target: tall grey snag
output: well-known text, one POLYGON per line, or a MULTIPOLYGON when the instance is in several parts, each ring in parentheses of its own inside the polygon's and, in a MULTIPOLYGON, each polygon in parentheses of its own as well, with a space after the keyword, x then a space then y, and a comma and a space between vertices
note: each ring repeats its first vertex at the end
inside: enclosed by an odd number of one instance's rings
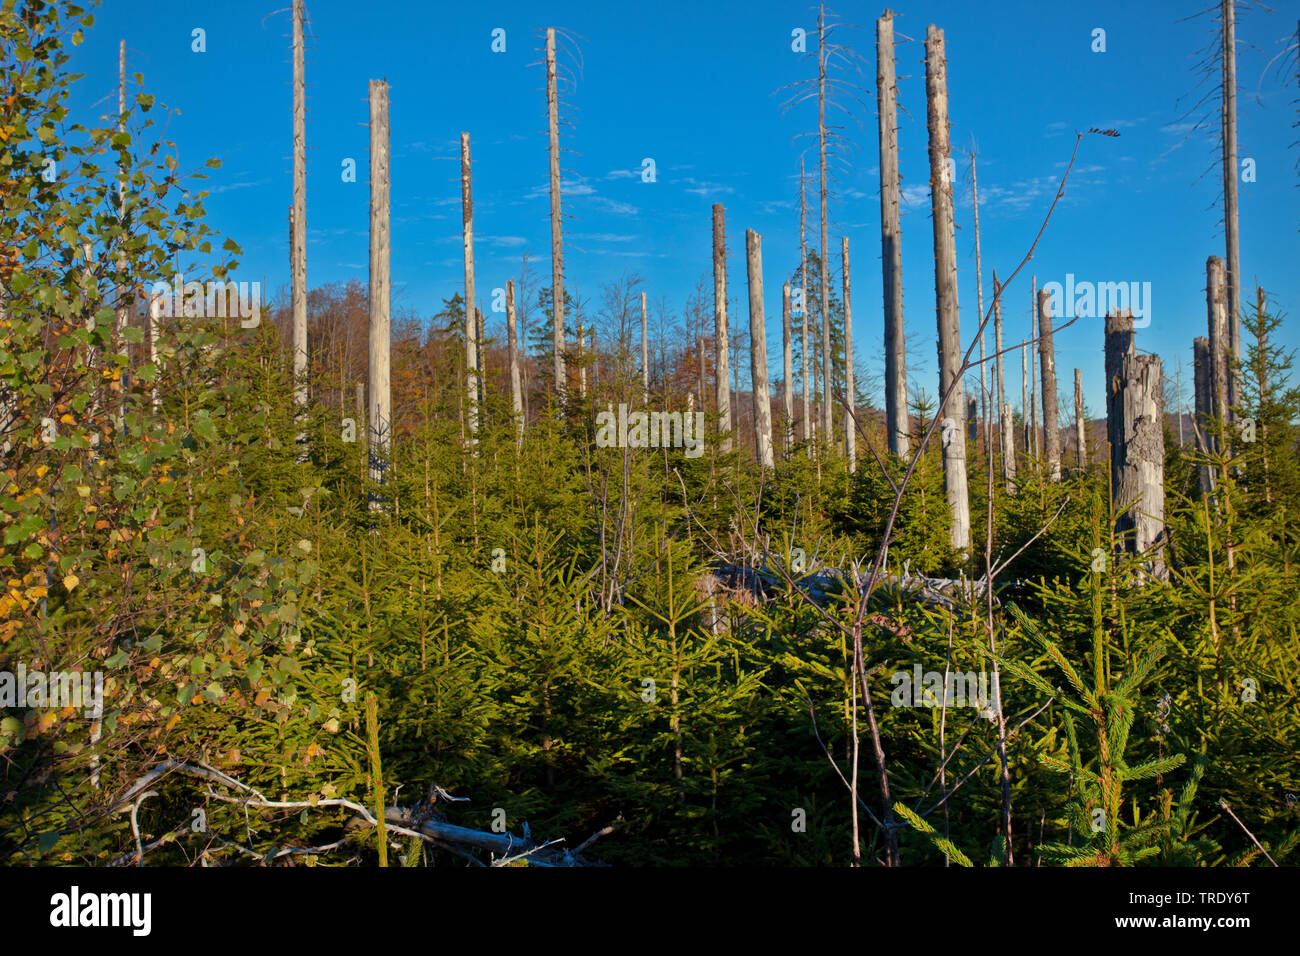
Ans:
POLYGON ((783 453, 788 456, 793 445, 794 403, 792 377, 792 331, 791 308, 791 289, 789 281, 783 284, 782 297, 783 335, 783 408, 785 419, 783 430, 783 453))
POLYGON ((548 116, 552 281, 552 291, 554 370, 556 394, 562 411, 566 397, 565 340, 565 305, 562 249, 561 190, 559 150, 558 87, 557 81, 554 28, 546 28, 546 81, 548 116))
POLYGON ((475 280, 473 215, 470 138, 469 132, 462 132, 460 137, 464 283, 465 289, 465 343, 467 414, 470 447, 474 448, 477 444, 478 424, 478 374, 479 362, 477 302, 475 280))
POLYGON ((1210 447, 1216 451, 1223 452, 1220 424, 1226 429, 1229 406, 1229 356, 1230 338, 1225 285, 1225 269, 1223 259, 1212 256, 1207 259, 1207 319, 1210 356, 1209 377, 1210 397, 1209 410, 1211 416, 1210 447))
POLYGON ((849 473, 856 473, 856 412, 850 283, 850 267, 849 240, 846 235, 842 240, 842 274, 844 321, 845 380, 846 412, 844 416, 846 451, 849 473))
POLYGON ((1085 412, 1083 399, 1081 370, 1076 367, 1073 371, 1074 381, 1074 399, 1075 413, 1077 465, 1081 471, 1087 467, 1087 442, 1085 412))
POLYGON ((1021 355, 1022 375, 1022 429, 1025 442, 1024 452, 1027 457, 1031 452, 1029 441, 1030 435, 1030 408, 1028 362, 1028 341, 1022 339, 1021 355))
POLYGON ((950 545, 956 552, 965 553, 970 549, 970 520, 966 464, 965 401, 960 373, 962 352, 958 307, 958 295, 951 171, 945 48, 943 31, 932 24, 926 28, 926 81, 935 276, 940 376, 940 396, 949 396, 941 406, 944 483, 950 514, 950 545))
POLYGON ((1059 481, 1061 477, 1061 453, 1058 420, 1059 414, 1053 336, 1053 323, 1050 291, 1045 288, 1038 292, 1038 318, 1040 341, 1039 350, 1041 374, 1041 397, 1043 414, 1044 452, 1052 481, 1059 481))
POLYGON ((824 4, 820 4, 818 20, 818 116, 819 138, 820 288, 820 304, 822 319, 822 375, 823 425, 824 441, 830 443, 833 439, 833 410, 829 290, 829 237, 827 207, 828 202, 826 158, 827 129, 825 115, 826 93, 826 70, 829 51, 826 46, 824 4))
MULTIPOLYGON (((809 444, 815 432, 815 426, 812 414, 812 390, 808 301, 806 267, 807 262, 806 239, 806 177, 804 160, 801 155, 800 168, 800 265, 799 271, 802 302, 801 310, 802 322, 801 343, 802 365, 802 440, 809 444)), ((811 443, 806 452, 812 454, 811 443)))
POLYGON ((762 468, 769 469, 774 467, 770 397, 766 349, 761 253, 761 237, 751 228, 746 233, 747 268, 750 318, 750 348, 753 404, 757 458, 762 468))
MULTIPOLYGON (((1209 339, 1203 336, 1194 338, 1194 421, 1197 450, 1204 456, 1210 455, 1214 447, 1211 425, 1212 414, 1211 381, 1212 360, 1209 339)), ((1207 462, 1198 469, 1199 487, 1203 494, 1211 494, 1214 489, 1214 471, 1207 462)))
POLYGON ((712 208, 712 244, 714 287, 715 347, 715 395, 718 417, 718 430, 724 435, 719 446, 723 456, 731 451, 730 433, 733 427, 731 408, 726 276, 725 227, 724 207, 716 202, 712 208))
POLYGON ((979 220, 979 210, 976 157, 973 151, 970 156, 972 182, 973 224, 975 243, 976 275, 977 279, 977 302, 978 342, 980 377, 980 413, 985 422, 985 427, 988 427, 988 391, 985 363, 986 356, 984 330, 984 303, 982 281, 982 265, 979 220))
POLYGON ((900 184, 897 131, 897 94, 894 55, 893 13, 888 9, 877 21, 877 86, 881 184, 880 202, 884 313, 885 381, 886 422, 889 452, 905 459, 909 454, 908 421, 906 386, 906 350, 904 328, 901 250, 900 184))
POLYGON ((1226 257, 1227 361, 1226 405, 1221 413, 1227 423, 1231 421, 1240 399, 1239 366, 1242 354, 1241 329, 1241 284, 1238 225, 1238 187, 1235 31, 1235 0, 1221 0, 1222 32, 1222 161, 1226 257))
POLYGON ((1164 540, 1164 479, 1163 388, 1160 358, 1154 355, 1138 354, 1135 349, 1132 313, 1125 311, 1106 317, 1105 354, 1107 385, 1107 422, 1111 451, 1112 504, 1116 518, 1116 531, 1122 538, 1121 549, 1145 557, 1145 573, 1155 579, 1167 579, 1163 556, 1164 540))
POLYGON ((1002 416, 1010 418, 1008 411, 1009 407, 1005 400, 1001 298, 1001 291, 995 268, 992 273, 994 293, 994 310, 997 402, 1002 436, 1002 457, 1003 477, 1007 484, 1008 492, 1012 491, 1015 474, 1014 439, 1007 439, 1014 432, 1013 421, 1001 422, 1002 416))
POLYGON ((1027 438, 1026 448, 1029 454, 1038 459, 1040 452, 1038 429, 1038 383, 1036 378, 1037 366, 1035 359, 1039 353, 1038 342, 1038 289, 1037 289, 1036 275, 1031 277, 1031 316, 1030 347, 1033 351, 1029 364, 1029 394, 1030 402, 1026 416, 1027 438))
MULTIPOLYGON (((122 347, 122 337, 129 322, 129 310, 125 302, 127 291, 124 285, 119 283, 115 291, 116 314, 115 319, 116 347, 122 347)), ((119 133, 124 132, 124 124, 121 118, 126 109, 125 98, 126 76, 126 51, 125 40, 121 39, 119 46, 119 61, 118 112, 119 116, 117 127, 119 133)), ((125 219, 125 182, 119 181, 117 189, 119 223, 125 219)), ((118 255, 117 268, 119 273, 124 274, 127 270, 127 263, 125 255, 118 255)), ((122 381, 123 395, 127 392, 128 382, 122 381)))
MULTIPOLYGON (((390 221, 388 87, 386 81, 372 79, 369 83, 370 137, 370 207, 368 389, 369 413, 369 469, 371 482, 384 483, 391 446, 392 419, 390 365, 390 221)), ((372 499, 371 510, 382 510, 381 502, 372 499)), ((473 308, 472 303, 466 303, 467 313, 473 308)))
POLYGON ((649 379, 648 356, 648 322, 646 293, 643 291, 640 296, 641 314, 641 366, 643 391, 642 404, 647 406, 649 401, 648 394, 649 379))
MULTIPOLYGON (((308 402, 308 349, 306 263, 306 207, 305 184, 306 151, 305 136, 305 83, 303 27, 304 13, 304 0, 293 0, 293 138, 292 297, 292 326, 294 393, 294 404, 300 408, 308 402)), ((298 440, 305 441, 305 435, 300 435, 298 440)))
POLYGON ((506 287, 507 336, 509 371, 511 388, 512 412, 516 422, 517 442, 522 445, 525 427, 525 417, 521 384, 520 361, 514 286, 513 279, 508 279, 506 287))

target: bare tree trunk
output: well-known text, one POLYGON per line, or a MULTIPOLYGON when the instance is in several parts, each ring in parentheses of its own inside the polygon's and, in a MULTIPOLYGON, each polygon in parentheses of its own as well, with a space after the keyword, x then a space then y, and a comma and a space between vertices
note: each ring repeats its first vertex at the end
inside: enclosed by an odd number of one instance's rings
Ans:
MULTIPOLYGON (((809 316, 806 269, 807 263, 806 238, 806 178, 804 161, 801 155, 800 170, 800 283, 802 299, 802 389, 803 397, 802 420, 802 439, 806 442, 810 442, 815 432, 812 410, 812 395, 814 391, 811 366, 809 327, 809 316)), ((812 455, 811 443, 807 454, 812 455)))
POLYGON ((791 295, 790 283, 786 281, 783 286, 782 294, 783 308, 783 407, 785 418, 783 430, 783 452, 787 457, 790 453, 793 443, 794 406, 792 376, 792 340, 791 295))
POLYGON ((1014 434, 1013 422, 1005 422, 1001 420, 1009 408, 1005 400, 1001 295, 995 268, 991 273, 995 292, 994 310, 996 365, 997 402, 1002 436, 1002 458, 1003 476, 1009 494, 1014 488, 1015 469, 1014 434))
POLYGON ((1024 441, 1024 453, 1027 457, 1031 454, 1030 439, 1030 415, 1031 407, 1029 395, 1028 350, 1028 340, 1022 340, 1021 356, 1022 372, 1022 430, 1024 441))
POLYGON ((641 355, 643 395, 643 405, 648 405, 649 401, 648 395, 649 381, 648 356, 648 322, 646 293, 643 291, 640 296, 641 316, 641 355))
POLYGON ((746 241, 749 299, 751 372, 757 457, 762 468, 769 469, 774 467, 770 397, 766 351, 761 252, 761 237, 750 228, 746 233, 746 241))
POLYGON ((844 418, 846 453, 849 473, 856 473, 856 412, 851 300, 849 239, 846 235, 842 240, 842 274, 844 321, 845 381, 846 411, 844 418))
POLYGON ((1038 291, 1035 275, 1031 279, 1031 324, 1030 347, 1033 351, 1029 362, 1029 376, 1030 402, 1027 418, 1027 449, 1035 461, 1035 467, 1040 457, 1040 449, 1038 429, 1038 382, 1036 376, 1039 351, 1037 340, 1038 336, 1038 291))
POLYGON ((1015 451, 1014 422, 1011 405, 1003 403, 1000 414, 1000 421, 1003 452, 1003 462, 1005 486, 1007 494, 1013 493, 1015 489, 1016 466, 1015 451))
POLYGON ((1210 354, 1210 412, 1212 420, 1210 428, 1211 448, 1221 453, 1226 451, 1225 434, 1229 411, 1230 339, 1224 264, 1222 259, 1212 256, 1207 259, 1207 314, 1210 354))
POLYGON ((1041 370, 1043 423, 1044 433, 1044 450, 1052 482, 1059 482, 1061 477, 1061 456, 1056 375, 1053 336, 1053 319, 1051 313, 1051 293, 1045 288, 1038 293, 1039 354, 1041 370))
POLYGON ((730 395, 726 275, 725 222, 723 205, 715 203, 712 208, 715 340, 715 395, 718 417, 718 429, 723 435, 720 446, 721 454, 726 455, 731 451, 730 435, 733 429, 730 395))
POLYGON ((585 357, 585 348, 586 332, 583 327, 580 312, 580 305, 575 304, 576 362, 578 367, 579 381, 579 393, 580 399, 585 401, 587 394, 587 371, 585 357))
POLYGON ((819 72, 818 81, 820 256, 820 296, 822 323, 823 423, 824 441, 829 445, 833 440, 833 408, 829 292, 829 244, 826 151, 827 129, 825 116, 827 51, 825 41, 825 26, 824 3, 819 6, 818 27, 819 40, 818 59, 819 72))
MULTIPOLYGON (((392 421, 390 371, 390 213, 388 87, 386 81, 370 80, 369 87, 370 126, 370 226, 368 375, 369 385, 369 473, 372 482, 383 485, 390 455, 392 421)), ((371 500, 371 510, 385 510, 379 500, 371 500)), ((466 303, 467 315, 472 315, 473 303, 466 303)))
POLYGON ((512 411, 516 421, 517 441, 521 447, 525 429, 525 419, 521 381, 514 284, 512 279, 508 279, 506 289, 507 325, 509 372, 511 385, 512 411))
POLYGON ((1162 581, 1168 577, 1164 562, 1164 481, 1163 386, 1159 356, 1136 354, 1132 313, 1125 311, 1106 318, 1105 355, 1107 379, 1108 431, 1111 447, 1111 471, 1112 503, 1122 550, 1145 557, 1145 574, 1162 581))
POLYGON ((160 328, 162 315, 164 311, 163 294, 151 291, 149 300, 148 345, 149 363, 154 366, 155 375, 150 387, 151 399, 151 406, 156 414, 160 408, 160 400, 158 388, 158 382, 160 377, 158 341, 160 337, 160 328))
POLYGON ((972 182, 973 218, 977 280, 977 318, 979 325, 978 347, 980 363, 980 403, 981 413, 987 429, 989 396, 985 366, 986 353, 983 327, 984 315, 984 304, 982 282, 982 266, 979 219, 979 209, 976 158, 973 152, 970 157, 972 182))
POLYGON ((909 456, 908 413, 906 386, 906 363, 901 266, 900 186, 897 128, 897 98, 892 11, 887 10, 877 21, 877 86, 881 184, 881 253, 883 275, 886 424, 889 452, 905 459, 909 456))
POLYGON ((1222 161, 1226 258, 1226 292, 1227 324, 1226 360, 1227 366, 1226 404, 1222 413, 1226 423, 1232 423, 1240 399, 1239 367, 1242 355, 1241 326, 1241 284, 1238 225, 1238 180, 1235 35, 1235 0, 1221 0, 1222 33, 1222 161))
POLYGON ((1078 468, 1082 471, 1086 469, 1088 460, 1085 411, 1083 398, 1081 369, 1074 368, 1074 391, 1075 419, 1077 439, 1076 443, 1077 459, 1078 468))
MULTIPOLYGON (((1194 342, 1194 421, 1197 451, 1204 455, 1212 454, 1214 446, 1212 422, 1213 418, 1212 377, 1213 361, 1211 355, 1210 340, 1206 337, 1195 337, 1194 342)), ((1198 467, 1198 482, 1202 494, 1211 494, 1214 489, 1213 471, 1208 463, 1198 467)))
MULTIPOLYGON (((1266 297, 1263 287, 1256 285, 1256 311, 1257 369, 1256 380, 1258 391, 1258 414, 1263 415, 1268 404, 1269 389, 1267 358, 1269 354, 1268 335, 1269 330, 1265 323, 1266 305, 1266 297)), ((1271 504, 1273 500, 1271 492, 1270 466, 1268 446, 1268 425, 1261 421, 1259 425, 1260 431, 1260 446, 1265 498, 1266 504, 1271 504)))
MULTIPOLYGON (((294 392, 294 403, 301 410, 308 403, 308 347, 306 274, 305 115, 305 80, 303 22, 304 17, 303 0, 293 0, 293 155, 292 326, 294 392)), ((307 441, 305 433, 300 433, 297 438, 300 443, 307 441)))
POLYGON ((465 298, 465 339, 467 408, 469 443, 476 453, 478 429, 478 374, 479 370, 476 285, 475 280, 473 214, 470 141, 469 132, 462 132, 460 136, 463 237, 463 255, 465 298))
POLYGON ((935 271, 940 379, 941 417, 952 420, 952 426, 943 429, 943 456, 945 488, 950 514, 950 545, 958 553, 967 553, 970 547, 970 518, 967 480, 964 418, 965 402, 960 374, 962 351, 958 307, 958 295, 952 191, 951 161, 945 52, 943 31, 932 24, 926 30, 926 79, 935 271))
MULTIPOLYGON (((119 281, 115 290, 115 349, 125 348, 124 335, 130 320, 130 313, 126 301, 128 291, 124 281, 119 281)), ((121 117, 126 111, 125 97, 126 75, 126 49, 124 38, 119 45, 118 132, 124 132, 124 126, 121 117)), ((125 183, 120 181, 117 187, 119 225, 124 221, 126 204, 125 183)), ((118 276, 124 276, 129 269, 125 254, 119 254, 117 265, 118 276)), ((129 388, 129 378, 124 368, 121 384, 123 397, 121 407, 125 411, 125 397, 129 388)))
POLYGON ((566 400, 565 337, 565 303, 563 269, 561 209, 561 182, 560 178, 558 100, 554 27, 546 29, 546 65, 549 155, 553 320, 554 373, 556 393, 562 411, 566 400))

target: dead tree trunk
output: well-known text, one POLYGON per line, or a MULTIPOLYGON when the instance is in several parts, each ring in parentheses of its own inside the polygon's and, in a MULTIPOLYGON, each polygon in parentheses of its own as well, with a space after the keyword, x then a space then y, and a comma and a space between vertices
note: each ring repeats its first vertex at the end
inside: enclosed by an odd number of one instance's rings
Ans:
POLYGON ((1107 417, 1111 454, 1112 503, 1122 550, 1144 558, 1144 575, 1161 580, 1168 578, 1164 563, 1164 476, 1163 389, 1160 359, 1154 355, 1138 355, 1135 349, 1132 314, 1126 311, 1106 317, 1105 354, 1107 381, 1107 417))
POLYGON ((552 276, 554 373, 556 392, 562 415, 566 398, 565 337, 565 303, 563 271, 559 142, 558 95, 554 28, 546 28, 546 73, 548 118, 552 276))
POLYGON ((508 279, 506 289, 507 329, 509 370, 511 386, 512 410, 516 422, 517 442, 522 445, 525 427, 525 417, 521 384, 520 361, 514 286, 513 279, 508 279))
POLYGON ((1227 315, 1226 372, 1226 403, 1221 414, 1226 423, 1231 423, 1240 399, 1239 369, 1241 360, 1241 283, 1238 226, 1238 181, 1235 34, 1235 0, 1221 0, 1222 34, 1222 161, 1226 258, 1226 303, 1227 315))
MULTIPOLYGON (((1199 453, 1204 456, 1210 455, 1214 447, 1212 425, 1212 363, 1210 343, 1208 337, 1196 337, 1193 344, 1194 356, 1194 423, 1196 446, 1199 453)), ((1203 494, 1211 494, 1214 489, 1213 470, 1207 462, 1198 467, 1198 483, 1203 494)))
POLYGON ((886 424, 889 452, 905 459, 909 456, 908 418, 901 254, 900 187, 897 128, 897 90, 895 73, 893 15, 888 9, 877 21, 877 85, 881 183, 881 253, 883 278, 886 424))
POLYGON ((1044 433, 1044 451, 1052 481, 1059 482, 1061 477, 1061 454, 1058 418, 1059 414, 1053 336, 1053 320, 1051 312, 1051 293, 1045 288, 1038 293, 1039 354, 1041 371, 1043 423, 1044 433))
POLYGON ((761 252, 761 237, 750 228, 746 233, 746 239, 750 324, 750 348, 753 403, 757 457, 762 468, 769 469, 774 467, 770 397, 766 351, 761 252))
POLYGON ((792 377, 792 340, 791 295, 790 283, 786 281, 783 286, 782 294, 783 306, 783 408, 785 419, 783 430, 783 451, 786 456, 790 454, 793 444, 794 403, 792 377))
POLYGON ((1207 315, 1210 355, 1210 447, 1220 454, 1226 452, 1225 435, 1229 410, 1229 358, 1230 338, 1225 285, 1225 271, 1223 259, 1211 256, 1207 261, 1207 315))
POLYGON ((849 473, 856 473, 856 413, 851 301, 849 241, 847 236, 842 238, 842 272, 844 324, 845 380, 845 392, 846 408, 844 416, 846 451, 849 473))
POLYGON ((1024 453, 1027 457, 1031 454, 1030 441, 1030 412, 1028 360, 1028 340, 1022 340, 1021 356, 1022 372, 1022 433, 1024 441, 1024 453))
MULTIPOLYGON (((392 422, 390 364, 390 214, 388 88, 386 81, 372 79, 369 84, 370 136, 370 225, 368 391, 369 411, 369 472, 371 481, 379 486, 384 483, 390 455, 392 422)), ((377 498, 371 498, 371 510, 386 510, 377 498)), ((473 303, 466 303, 467 315, 472 315, 473 303)))
POLYGON ((967 480, 964 418, 965 402, 960 374, 962 352, 958 308, 957 280, 945 50, 943 31, 932 24, 926 30, 926 78, 929 148, 940 374, 940 396, 948 396, 939 411, 943 420, 943 457, 945 488, 950 514, 950 545, 956 552, 966 553, 970 546, 970 520, 967 480))
POLYGON ((648 405, 649 399, 648 395, 649 385, 648 352, 648 319, 646 294, 643 290, 640 296, 641 316, 641 364, 643 392, 643 405, 648 405))
MULTIPOLYGON (((124 337, 130 318, 130 312, 126 302, 128 291, 124 282, 119 281, 115 290, 115 304, 116 308, 114 349, 122 349, 126 347, 124 337)), ((126 48, 124 39, 119 43, 118 132, 124 132, 124 125, 121 117, 126 111, 125 97, 126 75, 126 48)), ((125 219, 126 187, 124 182, 119 181, 117 189, 119 225, 125 219)), ((125 411, 125 396, 129 389, 129 379, 124 367, 121 384, 123 399, 121 409, 125 411)), ((124 276, 128 270, 126 255, 120 254, 117 261, 117 270, 120 276, 124 276)))
POLYGON ((478 379, 479 357, 475 276, 470 137, 469 132, 462 132, 460 140, 461 150, 461 167, 464 281, 465 289, 465 336, 467 411, 469 442, 471 448, 476 448, 478 431, 478 379))
POLYGON ((1010 418, 1008 414, 1009 407, 1005 400, 1001 298, 1001 290, 998 283, 996 269, 993 269, 992 276, 995 297, 994 306, 996 369, 997 403, 1002 441, 1002 467, 1008 493, 1013 490, 1015 474, 1014 430, 1012 421, 1003 421, 1003 417, 1010 418))
POLYGON ((1031 279, 1031 322, 1030 347, 1033 351, 1029 363, 1029 393, 1030 402, 1027 417, 1027 438, 1026 447, 1035 460, 1035 467, 1040 457, 1040 448, 1038 430, 1038 382, 1036 377, 1038 349, 1038 293, 1035 275, 1031 279))
POLYGON ((824 8, 823 4, 819 7, 818 26, 818 69, 819 179, 820 241, 820 303, 822 318, 823 429, 825 442, 829 444, 833 441, 833 409, 829 290, 829 247, 827 171, 827 128, 825 115, 827 58, 829 52, 826 45, 824 8))
POLYGON ((1075 412, 1077 465, 1081 472, 1087 468, 1087 445, 1085 412, 1083 400, 1081 369, 1074 368, 1074 396, 1075 412))
POLYGON ((1003 464, 1005 487, 1007 493, 1012 494, 1015 489, 1016 466, 1015 453, 1014 422, 1011 405, 1003 403, 1000 412, 1000 427, 1003 450, 1003 464))
POLYGON ((725 221, 723 205, 714 203, 712 209, 715 337, 715 395, 718 417, 718 430, 723 434, 720 445, 720 454, 727 455, 731 449, 730 435, 733 428, 730 397, 729 369, 729 353, 726 278, 725 221))
POLYGON ((985 366, 986 353, 983 327, 984 319, 984 304, 982 282, 982 265, 979 220, 978 188, 976 166, 976 158, 972 150, 970 158, 971 164, 972 186, 973 218, 977 282, 977 296, 978 348, 980 363, 980 401, 981 415, 984 419, 986 429, 988 421, 989 394, 985 366))
MULTIPOLYGON (((812 413, 812 402, 813 386, 812 382, 809 329, 809 315, 806 272, 807 264, 806 237, 806 177, 804 160, 801 156, 800 169, 800 264, 799 270, 802 301, 801 305, 802 327, 801 346, 802 364, 802 440, 809 444, 815 432, 815 426, 812 413)), ((807 454, 812 455, 811 443, 807 454)))
MULTIPOLYGON (((299 409, 305 408, 308 400, 308 343, 306 269, 305 122, 305 79, 303 23, 304 17, 303 0, 293 0, 293 162, 292 324, 294 403, 299 409)), ((306 434, 299 434, 298 441, 305 442, 306 434)))

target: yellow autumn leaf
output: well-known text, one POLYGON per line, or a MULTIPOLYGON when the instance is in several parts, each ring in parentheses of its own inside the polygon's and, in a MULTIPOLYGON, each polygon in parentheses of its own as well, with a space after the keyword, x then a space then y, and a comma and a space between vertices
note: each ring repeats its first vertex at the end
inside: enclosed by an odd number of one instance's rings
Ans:
POLYGON ((46 587, 42 585, 33 587, 27 589, 26 595, 29 599, 34 600, 45 598, 48 592, 46 587))
POLYGON ((63 578, 63 584, 66 590, 70 592, 79 584, 79 578, 74 574, 70 573, 63 578))
POLYGON ((36 478, 43 478, 45 474, 49 472, 49 466, 45 465, 39 465, 36 470, 36 478))

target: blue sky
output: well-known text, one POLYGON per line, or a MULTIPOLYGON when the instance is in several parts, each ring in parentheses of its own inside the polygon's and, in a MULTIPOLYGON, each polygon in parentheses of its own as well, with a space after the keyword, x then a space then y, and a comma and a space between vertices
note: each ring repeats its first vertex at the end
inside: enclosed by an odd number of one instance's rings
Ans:
MULTIPOLYGON (((430 315, 461 286, 458 143, 462 129, 472 137, 479 289, 488 290, 517 275, 526 249, 549 284, 546 129, 540 28, 556 25, 580 36, 582 72, 567 102, 574 127, 566 133, 568 282, 595 306, 602 283, 627 270, 641 273, 652 302, 664 295, 675 313, 710 266, 710 207, 727 206, 732 296, 744 303, 744 229, 762 234, 771 360, 780 364, 780 283, 798 261, 798 162, 816 125, 815 102, 783 114, 780 87, 815 74, 815 57, 791 52, 791 30, 815 28, 816 12, 804 2, 528 3, 443 4, 309 1, 308 224, 309 283, 367 279, 367 80, 386 77, 391 99, 394 307, 430 315), (356 159, 358 182, 341 182, 341 162, 356 159), (506 29, 506 53, 491 52, 492 29, 506 29), (653 157, 659 181, 642 182, 641 161, 653 157)), ((935 391, 933 267, 924 100, 924 35, 929 22, 946 30, 953 147, 978 146, 985 289, 995 266, 1004 278, 1029 248, 1071 153, 1075 129, 1116 128, 1121 138, 1085 137, 1067 191, 1033 260, 1006 294, 1006 335, 1018 340, 1029 328, 1030 279, 1151 282, 1151 325, 1139 333, 1139 347, 1161 353, 1169 377, 1181 358, 1184 394, 1191 394, 1191 339, 1205 333, 1205 257, 1224 254, 1213 131, 1188 134, 1185 114, 1206 90, 1193 71, 1213 23, 1195 15, 1204 1, 1135 3, 894 2, 901 42, 898 57, 904 211, 903 271, 913 384, 935 391), (1097 27, 1106 30, 1106 52, 1091 52, 1097 27)), ((291 199, 291 91, 287 0, 205 5, 107 0, 71 66, 86 75, 75 105, 91 116, 104 111, 95 101, 115 91, 118 39, 128 41, 128 73, 143 72, 147 90, 176 112, 167 127, 185 170, 218 156, 224 165, 207 180, 209 223, 243 245, 239 279, 264 280, 272 293, 287 282, 287 212, 291 199), (193 28, 206 30, 206 53, 191 52, 193 28)), ((1239 15, 1239 156, 1255 159, 1257 181, 1240 185, 1241 261, 1250 296, 1257 278, 1291 317, 1283 341, 1300 347, 1300 176, 1297 172, 1296 79, 1263 67, 1295 33, 1297 4, 1276 2, 1239 15)), ((865 58, 862 101, 845 131, 857 145, 835 169, 838 194, 831 203, 832 251, 847 234, 853 248, 854 349, 859 367, 879 380, 883 371, 877 151, 874 102, 875 22, 884 6, 844 1, 830 8, 862 29, 842 28, 838 38, 865 58)), ((1080 366, 1091 411, 1102 410, 1101 319, 1082 319, 1057 337, 1058 371, 1064 391, 1080 366)), ((974 242, 968 189, 957 210, 961 321, 967 337, 976 328, 974 242)), ((1019 360, 1008 356, 1008 399, 1019 404, 1019 360)))

